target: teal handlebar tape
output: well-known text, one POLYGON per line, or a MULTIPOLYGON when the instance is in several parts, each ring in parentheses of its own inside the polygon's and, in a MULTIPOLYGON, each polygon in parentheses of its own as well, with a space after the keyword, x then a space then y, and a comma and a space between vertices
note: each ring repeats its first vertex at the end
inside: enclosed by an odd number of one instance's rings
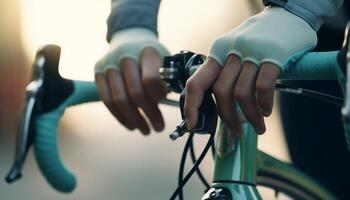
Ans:
MULTIPOLYGON (((74 91, 61 105, 54 110, 47 113, 42 114, 38 116, 35 122, 35 126, 37 131, 36 139, 34 143, 34 150, 36 159, 40 169, 47 180, 54 188, 62 192, 70 192, 76 187, 76 178, 63 164, 58 153, 57 140, 56 134, 60 119, 64 113, 66 108, 73 105, 91 102, 99 100, 95 83, 94 82, 74 81, 74 91)), ((317 80, 328 79, 337 79, 340 72, 337 60, 337 55, 338 51, 332 52, 320 52, 308 53, 299 60, 294 61, 295 64, 284 70, 280 76, 280 79, 317 80)))
POLYGON ((338 77, 339 73, 341 73, 339 65, 337 61, 337 56, 339 51, 331 51, 329 52, 313 52, 309 53, 304 56, 299 60, 293 60, 294 64, 290 65, 290 67, 285 69, 280 75, 280 79, 303 80, 327 80, 331 79, 336 80, 338 77))
POLYGON ((67 193, 72 191, 76 186, 76 178, 63 164, 60 158, 57 145, 57 138, 56 134, 60 119, 67 107, 78 104, 96 101, 99 100, 95 84, 94 82, 74 81, 74 90, 71 96, 70 96, 58 107, 54 110, 38 116, 35 122, 36 132, 36 138, 34 142, 34 152, 39 168, 49 184, 59 191, 67 193))

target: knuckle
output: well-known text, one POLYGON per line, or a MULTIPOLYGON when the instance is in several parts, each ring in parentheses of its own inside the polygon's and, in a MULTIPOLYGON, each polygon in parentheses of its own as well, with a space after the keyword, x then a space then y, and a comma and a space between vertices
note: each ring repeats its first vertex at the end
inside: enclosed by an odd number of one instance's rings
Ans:
POLYGON ((238 47, 247 49, 247 48, 251 49, 256 49, 256 44, 261 44, 259 43, 264 42, 263 37, 261 40, 258 36, 250 34, 251 33, 240 33, 235 36, 234 41, 235 46, 239 46, 238 47), (250 45, 253 44, 255 45, 250 45))
POLYGON ((224 96, 229 94, 229 92, 227 90, 220 86, 220 84, 215 83, 213 86, 213 92, 215 96, 215 97, 219 98, 223 98, 224 96))
POLYGON ((184 113, 185 117, 189 117, 192 113, 192 112, 189 106, 185 104, 184 107, 184 113))
POLYGON ((255 42, 254 39, 249 36, 245 34, 240 34, 242 35, 238 35, 235 39, 235 44, 238 46, 246 46, 247 42, 255 42))
POLYGON ((128 44, 123 44, 121 45, 110 54, 112 57, 114 61, 112 62, 119 64, 120 64, 126 59, 132 59, 136 61, 138 61, 138 59, 140 55, 140 51, 137 45, 135 45, 131 43, 126 43, 128 44))
POLYGON ((95 74, 100 73, 102 73, 104 69, 105 63, 104 65, 104 61, 102 58, 96 62, 94 68, 94 70, 95 74))
POLYGON ((160 76, 156 75, 151 74, 153 75, 148 75, 143 77, 142 80, 143 84, 147 87, 148 86, 153 86, 161 84, 161 80, 160 76))
POLYGON ((244 90, 240 88, 234 90, 234 95, 235 99, 237 99, 239 101, 243 101, 249 98, 249 92, 246 90, 244 90))
POLYGON ((124 67, 129 67, 129 66, 134 64, 134 62, 138 63, 137 62, 132 56, 124 56, 119 58, 120 59, 120 63, 122 66, 122 67, 126 68, 124 67))
POLYGON ((256 91, 263 93, 268 92, 272 89, 271 86, 271 85, 268 81, 262 80, 263 81, 258 81, 256 84, 255 89, 256 87, 256 91))
POLYGON ((114 76, 114 75, 116 71, 116 69, 112 68, 106 68, 105 71, 106 76, 112 80, 119 79, 119 76, 118 78, 114 76))
POLYGON ((258 53, 260 53, 261 49, 257 47, 259 47, 269 45, 267 46, 271 46, 271 44, 266 41, 266 39, 253 35, 247 34, 239 34, 235 39, 235 43, 234 41, 235 46, 244 52, 245 54, 250 55, 255 55, 258 53))
POLYGON ((220 37, 215 39, 211 46, 208 56, 213 59, 217 62, 222 66, 224 65, 226 60, 227 60, 227 54, 232 46, 232 42, 233 40, 232 36, 226 35, 224 35, 220 37))
POLYGON ((151 46, 146 46, 148 47, 143 48, 141 52, 141 55, 144 56, 158 56, 159 54, 156 48, 155 48, 151 46))
POLYGON ((210 53, 211 54, 216 54, 220 52, 220 51, 224 51, 224 52, 228 51, 229 48, 232 42, 231 43, 231 38, 229 36, 225 35, 215 39, 211 46, 210 53))
POLYGON ((113 105, 123 105, 127 104, 127 99, 124 97, 117 95, 116 95, 112 97, 112 101, 113 105))
POLYGON ((114 48, 112 55, 113 54, 121 54, 126 52, 130 52, 131 49, 135 48, 133 44, 134 43, 128 42, 127 42, 120 44, 118 47, 114 48))
POLYGON ((194 92, 200 89, 199 85, 195 79, 191 78, 186 82, 186 86, 187 92, 194 92))
POLYGON ((235 64, 236 63, 240 64, 240 60, 241 60, 239 56, 240 55, 234 54, 236 53, 233 53, 229 54, 227 61, 227 63, 231 64, 235 64))
POLYGON ((120 64, 118 63, 117 62, 117 58, 116 54, 108 53, 105 55, 104 62, 105 62, 105 66, 109 66, 109 67, 111 66, 115 66, 120 64))
POLYGON ((138 103, 144 99, 144 93, 141 89, 137 88, 133 88, 129 90, 129 95, 132 100, 136 103, 138 103))

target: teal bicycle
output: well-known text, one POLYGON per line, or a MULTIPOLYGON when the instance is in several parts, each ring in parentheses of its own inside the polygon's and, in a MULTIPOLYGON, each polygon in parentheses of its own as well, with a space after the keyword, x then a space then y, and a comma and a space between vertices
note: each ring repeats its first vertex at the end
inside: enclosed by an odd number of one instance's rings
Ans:
MULTIPOLYGON (((293 199, 308 199, 330 200, 337 199, 329 191, 306 174, 296 169, 290 164, 280 161, 257 149, 257 134, 249 123, 242 123, 244 134, 239 138, 233 137, 223 123, 219 122, 214 99, 208 90, 199 111, 199 121, 194 129, 187 130, 184 120, 179 124, 174 132, 169 135, 173 141, 189 132, 180 165, 178 187, 169 199, 184 199, 182 189, 191 176, 196 172, 208 190, 201 200, 230 200, 237 199, 244 200, 263 199, 256 188, 260 186, 270 188, 276 191, 276 198, 280 192, 293 199), (205 179, 200 170, 199 165, 210 149, 215 158, 215 168, 213 181, 210 185, 205 179), (197 158, 194 151, 193 140, 195 134, 209 134, 209 139, 201 154, 197 158), (185 176, 184 171, 185 161, 188 152, 193 162, 193 167, 185 176)), ((12 168, 6 178, 7 183, 13 182, 21 177, 21 171, 29 148, 33 145, 35 155, 39 168, 49 184, 60 192, 72 192, 76 185, 76 179, 73 173, 68 170, 61 161, 57 147, 57 139, 56 134, 60 119, 69 106, 100 100, 94 82, 70 80, 62 78, 58 71, 60 48, 55 45, 48 45, 38 50, 33 67, 32 79, 26 89, 26 98, 18 133, 15 160, 12 168)), ((346 68, 346 64, 350 59, 348 40, 349 36, 346 32, 343 48, 339 51, 329 52, 310 52, 281 74, 280 79, 297 79, 312 80, 337 79, 345 92, 345 104, 342 110, 346 130, 348 130, 346 123, 350 121, 350 82, 346 84, 346 77, 350 77, 350 61, 346 68)), ((173 106, 179 106, 181 111, 185 94, 184 88, 186 81, 204 61, 205 56, 185 51, 164 59, 164 65, 160 70, 160 74, 170 90, 180 94, 180 101, 165 100, 161 103, 173 106)), ((277 83, 276 88, 279 91, 318 98, 342 106, 343 99, 314 91, 298 88, 291 88, 277 83)))

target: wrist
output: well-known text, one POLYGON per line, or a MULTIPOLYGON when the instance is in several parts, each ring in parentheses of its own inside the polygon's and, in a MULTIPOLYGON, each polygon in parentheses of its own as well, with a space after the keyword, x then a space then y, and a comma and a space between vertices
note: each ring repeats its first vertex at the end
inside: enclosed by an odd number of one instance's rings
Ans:
POLYGON ((295 23, 302 24, 305 26, 303 27, 308 27, 316 32, 315 28, 306 20, 298 15, 297 15, 289 10, 288 9, 277 6, 269 6, 271 7, 267 7, 263 12, 265 12, 266 15, 270 15, 279 19, 283 21, 282 23, 294 25, 295 23))
POLYGON ((335 14, 342 4, 344 0, 322 0, 312 1, 302 0, 262 0, 265 6, 277 6, 281 7, 305 20, 315 31, 318 31, 324 22, 324 20, 331 17, 335 15, 335 14))
POLYGON ((158 40, 156 33, 146 28, 138 27, 135 27, 131 28, 123 29, 114 33, 111 38, 111 45, 117 43, 122 43, 130 41, 131 42, 137 40, 158 40))
POLYGON ((110 42, 112 35, 116 32, 126 29, 137 27, 141 27, 146 28, 152 31, 157 34, 157 15, 160 2, 159 0, 119 0, 114 3, 111 13, 108 18, 107 23, 108 27, 107 32, 107 41, 110 42))

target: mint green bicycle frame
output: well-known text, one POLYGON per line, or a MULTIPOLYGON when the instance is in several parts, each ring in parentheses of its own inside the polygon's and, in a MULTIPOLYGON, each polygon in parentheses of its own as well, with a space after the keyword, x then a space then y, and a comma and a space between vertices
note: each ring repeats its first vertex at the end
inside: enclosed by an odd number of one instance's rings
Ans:
POLYGON ((330 200, 337 199, 327 190, 310 177, 292 166, 292 165, 276 159, 263 152, 257 150, 257 135, 251 125, 246 123, 241 126, 243 126, 243 135, 239 140, 231 139, 228 143, 227 139, 231 133, 221 124, 218 134, 218 139, 216 145, 215 169, 212 187, 217 188, 227 188, 231 193, 233 199, 259 200, 262 199, 256 187, 258 185, 259 181, 258 173, 272 174, 273 175, 278 176, 287 182, 296 184, 308 191, 313 191, 313 194, 317 194, 318 199, 330 200))

